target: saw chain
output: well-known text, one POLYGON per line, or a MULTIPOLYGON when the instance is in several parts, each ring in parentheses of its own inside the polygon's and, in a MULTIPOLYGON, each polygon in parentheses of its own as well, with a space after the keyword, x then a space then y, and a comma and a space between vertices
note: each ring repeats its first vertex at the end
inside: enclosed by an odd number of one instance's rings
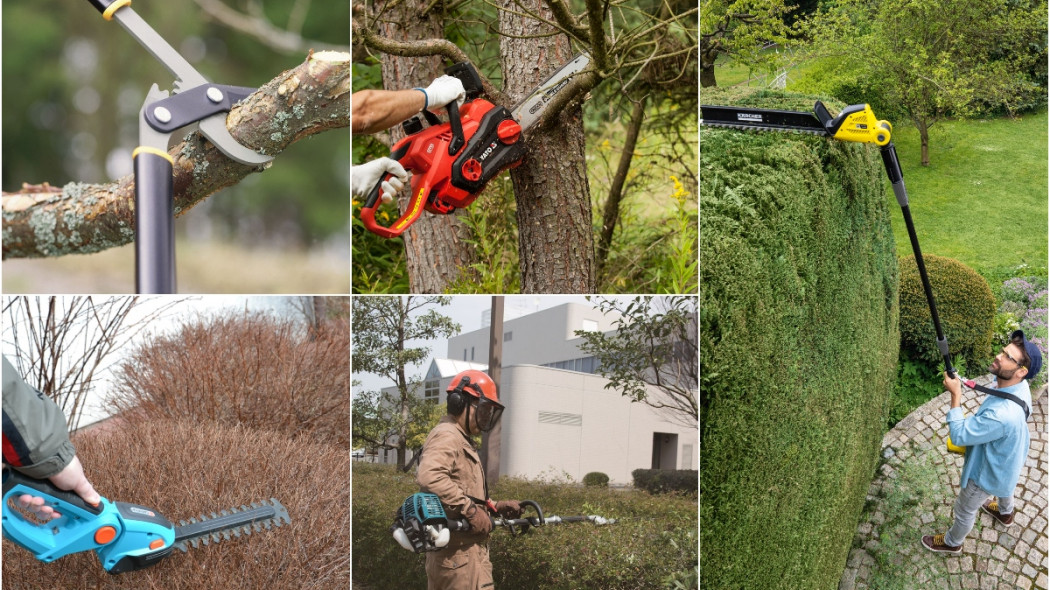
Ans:
POLYGON ((177 548, 182 551, 278 527, 291 522, 288 512, 276 499, 240 506, 179 522, 178 527, 155 511, 146 507, 102 498, 97 506, 89 505, 75 493, 58 489, 48 481, 29 478, 13 470, 5 469, 3 473, 3 536, 29 551, 39 560, 48 563, 66 555, 83 551, 95 551, 105 571, 115 574, 138 570, 154 565, 177 548), (17 498, 24 494, 45 498, 45 505, 52 507, 59 517, 45 522, 35 517, 33 513, 18 506, 17 498))

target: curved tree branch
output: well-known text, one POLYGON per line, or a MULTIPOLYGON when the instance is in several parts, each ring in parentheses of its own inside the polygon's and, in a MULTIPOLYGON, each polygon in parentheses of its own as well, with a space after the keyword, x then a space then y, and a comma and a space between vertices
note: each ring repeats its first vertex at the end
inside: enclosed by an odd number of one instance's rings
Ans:
MULTIPOLYGON (((70 183, 58 190, 47 185, 24 185, 20 192, 3 194, 3 258, 51 257, 69 254, 95 252, 129 243, 134 239, 134 178, 127 176, 108 184, 70 183)), ((320 52, 311 54, 303 64, 282 73, 233 108, 227 117, 226 124, 232 136, 244 146, 275 156, 295 142, 320 132, 349 126, 350 102, 350 53, 320 52)), ((249 174, 264 169, 243 165, 227 158, 196 131, 168 151, 174 160, 174 205, 177 216, 220 189, 236 184, 249 174)))

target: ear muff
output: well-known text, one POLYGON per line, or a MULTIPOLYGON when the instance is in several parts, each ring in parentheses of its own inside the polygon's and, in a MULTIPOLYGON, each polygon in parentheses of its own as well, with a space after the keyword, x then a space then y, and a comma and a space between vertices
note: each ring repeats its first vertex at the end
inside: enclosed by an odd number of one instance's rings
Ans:
POLYGON ((454 390, 448 392, 447 397, 447 413, 454 416, 461 414, 465 408, 467 403, 467 395, 463 393, 463 389, 470 383, 469 377, 463 377, 457 385, 454 390))

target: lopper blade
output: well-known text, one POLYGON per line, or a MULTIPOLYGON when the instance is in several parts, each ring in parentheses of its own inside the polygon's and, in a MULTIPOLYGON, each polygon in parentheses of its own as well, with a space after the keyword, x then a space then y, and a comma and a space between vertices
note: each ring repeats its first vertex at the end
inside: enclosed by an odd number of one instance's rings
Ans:
POLYGON ((201 545, 207 545, 259 532, 290 523, 290 518, 286 509, 278 500, 272 498, 267 502, 259 502, 232 508, 220 512, 180 521, 175 528, 175 537, 174 546, 185 553, 190 545, 195 548, 201 545))

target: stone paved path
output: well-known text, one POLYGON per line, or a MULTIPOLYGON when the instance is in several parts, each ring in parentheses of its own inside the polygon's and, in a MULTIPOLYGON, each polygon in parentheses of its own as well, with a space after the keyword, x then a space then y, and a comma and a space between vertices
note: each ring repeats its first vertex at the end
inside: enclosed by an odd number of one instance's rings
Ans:
MULTIPOLYGON (((870 487, 864 512, 838 590, 858 590, 872 588, 926 588, 1004 590, 1048 588, 1047 439, 1046 425, 1047 387, 1033 393, 1034 406, 1029 425, 1032 436, 1029 456, 1022 471, 1014 499, 1018 510, 1014 526, 1006 528, 981 512, 958 557, 929 552, 919 543, 923 534, 942 534, 951 526, 953 505, 958 492, 963 456, 946 452, 944 440, 948 433, 944 418, 950 403, 947 391, 914 411, 886 434, 883 440, 883 463, 870 487)), ((964 389, 964 408, 967 416, 973 416, 985 395, 964 389)), ((987 384, 991 376, 979 380, 987 384)))

